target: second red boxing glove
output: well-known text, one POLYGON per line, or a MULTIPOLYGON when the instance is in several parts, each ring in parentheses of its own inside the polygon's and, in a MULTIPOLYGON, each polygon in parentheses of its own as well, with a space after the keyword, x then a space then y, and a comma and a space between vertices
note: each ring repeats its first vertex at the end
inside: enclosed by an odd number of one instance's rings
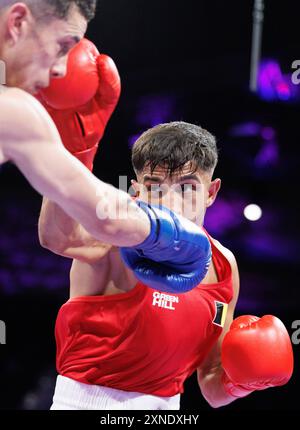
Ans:
POLYGON ((43 104, 53 119, 59 132, 65 147, 91 170, 93 169, 93 161, 98 149, 99 142, 103 136, 106 126, 117 105, 120 96, 121 88, 120 76, 113 60, 104 54, 100 54, 93 43, 84 38, 80 43, 73 48, 69 55, 66 76, 61 79, 53 79, 47 89, 41 91, 38 98, 43 104))
POLYGON ((283 385, 287 383, 291 377, 293 370, 293 352, 290 337, 283 323, 277 318, 271 315, 267 315, 261 318, 247 315, 235 319, 231 325, 229 332, 225 336, 222 345, 222 366, 224 370, 223 383, 225 390, 234 397, 243 397, 255 390, 262 390, 271 387, 283 385))

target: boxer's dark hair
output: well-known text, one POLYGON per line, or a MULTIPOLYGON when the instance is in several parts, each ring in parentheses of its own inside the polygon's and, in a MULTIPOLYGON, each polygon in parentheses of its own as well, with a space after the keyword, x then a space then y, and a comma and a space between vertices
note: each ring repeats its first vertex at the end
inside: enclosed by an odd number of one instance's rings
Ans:
POLYGON ((206 130, 199 126, 183 122, 170 122, 172 123, 161 124, 150 129, 141 135, 132 148, 132 163, 136 173, 141 173, 145 167, 150 167, 151 173, 159 166, 167 167, 168 175, 172 176, 175 172, 180 171, 186 163, 190 163, 193 172, 199 169, 205 172, 213 172, 218 162, 218 151, 215 137, 206 130))
POLYGON ((55 16, 62 19, 67 17, 70 8, 72 4, 75 4, 78 8, 81 14, 89 21, 94 18, 96 10, 97 0, 38 0, 42 3, 45 3, 52 7, 54 11, 55 16))
MULTIPOLYGON (((62 19, 67 18, 70 8, 73 4, 77 6, 80 12, 88 22, 89 21, 94 18, 96 12, 97 2, 99 0, 20 0, 20 2, 27 4, 30 8, 33 14, 42 20, 46 20, 52 17, 56 17, 62 19)), ((0 2, 0 9, 5 7, 10 6, 18 2, 11 0, 4 0, 0 2)))

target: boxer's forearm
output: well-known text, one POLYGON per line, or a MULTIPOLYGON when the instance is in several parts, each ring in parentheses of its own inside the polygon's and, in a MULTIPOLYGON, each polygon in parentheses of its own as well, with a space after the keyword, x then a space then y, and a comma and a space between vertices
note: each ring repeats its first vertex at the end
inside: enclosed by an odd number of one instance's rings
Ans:
POLYGON ((50 237, 56 241, 60 241, 60 239, 70 238, 70 240, 75 236, 78 229, 79 223, 70 217, 60 206, 55 203, 44 197, 41 209, 39 220, 39 234, 42 241, 46 238, 50 237))
POLYGON ((40 214, 38 228, 39 226, 39 236, 41 245, 50 248, 56 247, 57 253, 61 248, 71 247, 90 246, 94 247, 99 244, 103 248, 104 243, 97 240, 92 236, 76 221, 72 218, 56 203, 44 197, 40 214))
POLYGON ((229 395, 225 390, 223 383, 222 378, 224 371, 221 366, 209 370, 205 375, 198 374, 198 381, 201 392, 203 396, 212 407, 216 408, 228 405, 238 398, 229 395))
POLYGON ((72 218, 57 204, 44 197, 39 219, 38 228, 40 245, 60 255, 65 255, 65 249, 70 246, 76 244, 78 247, 79 242, 83 243, 82 237, 79 237, 79 233, 84 230, 77 221, 72 218))
POLYGON ((44 197, 39 220, 39 238, 41 246, 61 256, 82 261, 88 263, 98 262, 112 249, 112 245, 98 241, 89 234, 78 222, 74 220, 59 206, 55 203, 45 198, 44 197))

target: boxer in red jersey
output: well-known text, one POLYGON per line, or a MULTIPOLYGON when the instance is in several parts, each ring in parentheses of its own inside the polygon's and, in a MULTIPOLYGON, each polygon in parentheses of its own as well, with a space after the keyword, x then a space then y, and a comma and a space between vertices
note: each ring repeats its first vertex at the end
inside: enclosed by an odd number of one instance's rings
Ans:
MULTIPOLYGON (((271 315, 260 319, 253 316, 243 316, 232 321, 239 291, 239 276, 235 255, 206 233, 211 244, 212 258, 207 274, 196 287, 185 293, 165 293, 150 287, 151 281, 139 282, 133 270, 127 267, 118 248, 95 240, 85 229, 67 215, 55 204, 45 199, 40 216, 39 231, 41 245, 58 254, 72 259, 70 298, 59 311, 56 326, 58 376, 52 409, 178 409, 184 382, 196 369, 201 393, 213 407, 223 406, 254 391, 285 384, 292 375, 293 357, 290 339, 282 322, 271 315)), ((163 205, 188 218, 195 224, 202 226, 206 210, 215 202, 222 180, 213 177, 218 158, 215 138, 207 131, 198 126, 182 122, 158 125, 144 133, 133 146, 132 160, 137 179, 132 184, 137 200, 163 205)), ((45 103, 59 130, 65 145, 73 154, 83 152, 89 156, 79 158, 91 170, 99 141, 86 133, 78 135, 68 124, 69 119, 79 115, 78 107, 66 112, 54 111, 45 103)), ((108 64, 101 71, 102 90, 100 101, 103 110, 109 107, 115 91, 108 90, 113 77, 109 72, 110 68, 108 64)), ((79 109, 86 113, 82 120, 83 128, 91 125, 87 118, 94 113, 90 105, 79 109)), ((55 88, 50 86, 49 92, 55 95, 55 88)), ((147 270, 151 273, 151 262, 147 270)))
MULTIPOLYGON (((61 307, 56 324, 57 358, 58 379, 52 409, 178 409, 184 381, 197 369, 199 385, 203 395, 213 407, 223 406, 256 390, 287 383, 292 373, 293 357, 289 337, 283 324, 275 317, 267 316, 260 319, 250 316, 240 317, 232 323, 239 290, 239 276, 236 260, 232 252, 208 235, 212 246, 212 260, 207 275, 198 287, 184 294, 166 294, 156 291, 137 281, 132 271, 125 267, 118 249, 96 241, 54 204, 45 199, 40 218, 40 239, 43 246, 63 256, 72 258, 70 300, 61 307)), ((190 198, 204 203, 197 214, 190 214, 192 222, 203 225, 205 210, 214 203, 221 184, 220 178, 212 179, 217 160, 217 151, 214 137, 201 127, 181 122, 158 125, 143 134, 134 145, 132 161, 138 179, 132 183, 139 199, 167 205, 181 213, 185 199, 190 198)))

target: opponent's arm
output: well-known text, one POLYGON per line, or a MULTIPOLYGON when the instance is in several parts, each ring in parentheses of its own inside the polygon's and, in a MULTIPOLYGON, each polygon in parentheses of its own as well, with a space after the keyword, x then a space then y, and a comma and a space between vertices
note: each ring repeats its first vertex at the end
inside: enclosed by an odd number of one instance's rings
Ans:
POLYGON ((127 194, 97 179, 77 160, 68 153, 62 144, 57 130, 46 112, 40 104, 29 95, 20 90, 11 90, 8 95, 2 95, 0 103, 1 116, 0 121, 0 139, 5 157, 14 162, 35 189, 57 203, 72 217, 78 220, 92 236, 106 243, 110 243, 117 246, 133 246, 141 242, 148 237, 150 230, 150 224, 148 216, 133 202, 127 194), (116 210, 118 215, 116 220, 116 210))

